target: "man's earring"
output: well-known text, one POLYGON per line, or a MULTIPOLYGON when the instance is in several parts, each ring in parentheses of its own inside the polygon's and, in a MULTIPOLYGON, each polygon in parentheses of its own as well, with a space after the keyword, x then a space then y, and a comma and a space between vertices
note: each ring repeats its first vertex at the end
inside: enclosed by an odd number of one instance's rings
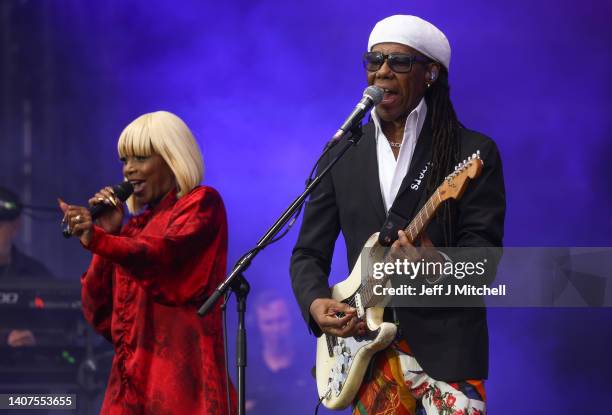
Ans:
POLYGON ((428 89, 429 87, 430 89, 432 83, 436 80, 436 76, 437 77, 435 72, 431 72, 429 78, 429 82, 426 83, 428 89))

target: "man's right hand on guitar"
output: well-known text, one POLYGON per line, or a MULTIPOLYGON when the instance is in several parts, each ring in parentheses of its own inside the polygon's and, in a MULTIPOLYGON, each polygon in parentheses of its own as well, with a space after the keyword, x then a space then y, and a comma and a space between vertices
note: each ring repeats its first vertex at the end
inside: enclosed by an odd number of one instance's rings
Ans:
POLYGON ((347 304, 328 298, 320 298, 314 300, 310 306, 310 314, 323 332, 332 335, 339 337, 349 337, 357 335, 364 335, 366 330, 366 324, 357 318, 357 310, 347 304), (344 313, 342 317, 337 316, 338 313, 344 313))

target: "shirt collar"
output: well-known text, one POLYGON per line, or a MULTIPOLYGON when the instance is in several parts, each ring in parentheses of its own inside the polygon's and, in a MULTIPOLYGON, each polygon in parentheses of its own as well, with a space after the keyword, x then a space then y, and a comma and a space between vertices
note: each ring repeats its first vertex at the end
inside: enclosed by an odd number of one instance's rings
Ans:
POLYGON ((177 191, 176 187, 170 191, 153 207, 148 206, 130 218, 131 222, 139 226, 144 226, 148 222, 152 215, 156 213, 166 209, 172 207, 178 199, 177 196, 177 191))
MULTIPOLYGON (((424 96, 419 103, 408 116, 404 128, 404 136, 406 133, 406 127, 410 121, 415 122, 416 130, 416 137, 418 138, 425 120, 427 113, 428 109, 424 96)), ((371 109, 371 117, 374 123, 375 127, 375 135, 377 142, 379 137, 382 133, 382 131, 380 123, 380 119, 376 112, 376 108, 371 109)))

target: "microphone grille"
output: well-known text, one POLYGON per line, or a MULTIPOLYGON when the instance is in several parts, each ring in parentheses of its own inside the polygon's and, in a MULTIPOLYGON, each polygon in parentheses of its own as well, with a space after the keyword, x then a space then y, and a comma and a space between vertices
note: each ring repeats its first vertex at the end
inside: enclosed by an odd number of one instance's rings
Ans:
POLYGON ((134 189, 132 184, 128 181, 125 181, 113 187, 116 196, 123 202, 125 202, 129 196, 133 193, 134 189))
POLYGON ((367 87, 364 91, 363 95, 369 97, 373 102, 373 106, 377 105, 382 101, 384 93, 382 89, 379 87, 372 85, 367 87))

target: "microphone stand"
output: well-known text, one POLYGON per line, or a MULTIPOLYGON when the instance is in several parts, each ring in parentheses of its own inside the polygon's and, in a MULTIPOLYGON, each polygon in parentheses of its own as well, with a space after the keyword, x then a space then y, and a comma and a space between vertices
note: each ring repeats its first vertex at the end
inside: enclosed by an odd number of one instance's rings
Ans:
MULTIPOLYGON (((256 255, 268 245, 304 203, 306 199, 331 169, 343 156, 350 147, 357 144, 362 135, 361 125, 357 124, 350 131, 344 134, 347 139, 340 151, 330 162, 313 180, 309 182, 302 194, 295 199, 257 243, 256 247, 247 252, 234 266, 233 270, 204 303, 197 312, 199 316, 205 316, 229 288, 235 293, 237 299, 238 327, 236 346, 236 364, 238 372, 238 415, 245 415, 245 393, 246 389, 245 380, 245 374, 247 351, 247 340, 244 319, 246 308, 246 301, 249 291, 249 285, 243 274, 248 268, 256 255)), ((331 148, 336 142, 326 147, 331 148)))

